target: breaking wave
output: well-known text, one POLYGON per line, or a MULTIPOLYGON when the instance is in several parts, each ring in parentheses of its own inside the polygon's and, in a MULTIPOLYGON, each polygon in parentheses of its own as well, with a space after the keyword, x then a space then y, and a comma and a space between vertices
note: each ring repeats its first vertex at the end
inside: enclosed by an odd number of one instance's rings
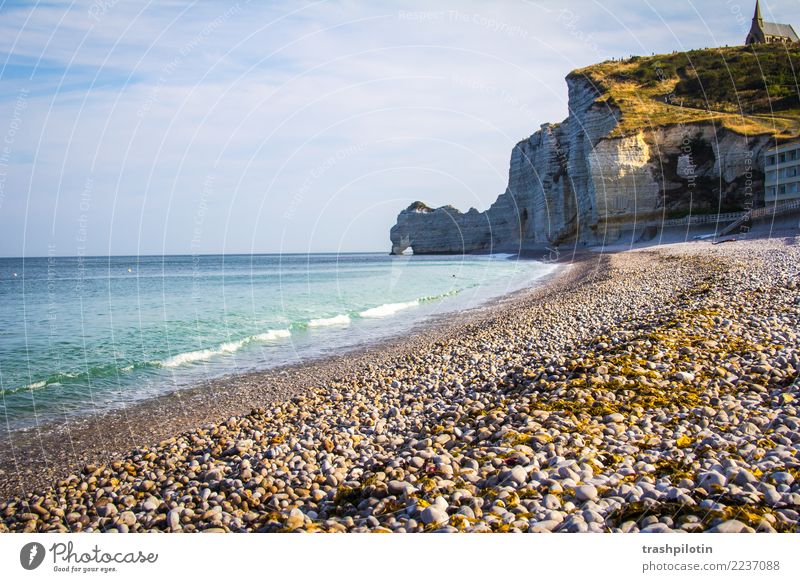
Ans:
POLYGON ((170 368, 200 361, 204 361, 219 355, 234 353, 246 345, 255 342, 260 342, 273 341, 291 336, 290 330, 270 330, 261 334, 252 335, 237 341, 225 342, 214 348, 204 349, 180 353, 170 357, 160 362, 160 366, 170 368))
POLYGON ((351 320, 349 315, 338 315, 333 317, 327 318, 313 319, 308 322, 308 327, 342 326, 349 325, 351 320))
POLYGON ((359 316, 363 318, 378 318, 390 316, 400 311, 410 308, 415 307, 419 305, 419 300, 413 300, 415 301, 385 304, 360 312, 359 316))

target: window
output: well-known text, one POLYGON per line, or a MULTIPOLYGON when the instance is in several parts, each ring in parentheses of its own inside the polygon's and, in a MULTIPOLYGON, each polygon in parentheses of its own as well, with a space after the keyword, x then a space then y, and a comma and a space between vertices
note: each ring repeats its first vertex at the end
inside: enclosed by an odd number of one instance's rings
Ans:
POLYGON ((785 163, 786 161, 786 155, 787 154, 783 153, 779 155, 779 162, 781 163, 785 163))
POLYGON ((769 189, 768 187, 768 192, 769 196, 774 198, 776 194, 776 188, 774 187, 770 187, 769 189))
POLYGON ((786 185, 783 185, 779 186, 779 194, 782 195, 786 194, 786 185))
POLYGON ((786 170, 786 176, 789 177, 796 177, 797 175, 797 167, 791 167, 786 170))
POLYGON ((771 166, 775 165, 776 161, 776 157, 774 156, 769 156, 767 159, 767 165, 771 166))
POLYGON ((794 151, 789 152, 789 160, 791 161, 795 161, 797 158, 797 150, 792 150, 794 151))

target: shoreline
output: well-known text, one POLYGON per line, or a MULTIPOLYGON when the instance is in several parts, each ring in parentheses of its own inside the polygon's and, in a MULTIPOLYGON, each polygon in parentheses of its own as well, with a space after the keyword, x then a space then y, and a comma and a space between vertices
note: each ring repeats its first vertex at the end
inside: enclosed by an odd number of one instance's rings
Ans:
MULTIPOLYGON (((159 279, 168 289, 185 283, 190 255, 175 255, 166 275, 161 264, 137 265, 134 277, 125 257, 108 257, 118 270, 89 277, 103 280, 103 285, 126 285, 109 305, 126 312, 130 301, 137 301, 137 310, 150 309, 160 301, 160 310, 174 310, 163 330, 157 329, 163 313, 152 311, 117 326, 103 320, 103 305, 95 308, 101 317, 86 319, 79 328, 70 323, 55 325, 56 311, 74 311, 78 304, 68 294, 61 303, 62 288, 50 289, 57 283, 63 287, 72 280, 70 265, 47 265, 47 285, 43 277, 45 262, 30 266, 31 289, 47 290, 48 317, 29 314, 24 346, 12 338, 6 350, 7 374, 3 374, 0 439, 3 434, 121 409, 145 400, 230 377, 305 363, 378 343, 429 322, 444 313, 454 314, 486 304, 497 298, 537 284, 554 266, 507 253, 468 258, 451 257, 427 268, 424 256, 402 262, 377 253, 352 253, 357 261, 342 265, 332 252, 322 264, 336 260, 336 274, 322 266, 324 277, 339 277, 339 267, 361 271, 357 300, 318 294, 298 302, 302 292, 296 287, 300 271, 314 268, 307 254, 301 264, 287 264, 285 284, 282 269, 276 279, 269 279, 271 267, 284 269, 278 255, 271 256, 273 264, 255 269, 252 261, 230 265, 231 277, 247 268, 252 293, 268 296, 248 299, 249 306, 226 303, 224 279, 195 280, 226 268, 222 263, 211 264, 202 275, 193 272, 191 282, 194 300, 206 314, 203 325, 186 323, 195 315, 181 311, 181 295, 138 297, 138 286, 159 279), (391 278, 389 290, 376 287, 372 267, 391 278), (157 326, 145 333, 140 330, 132 341, 136 326, 157 326), (69 338, 82 338, 84 346, 69 344, 69 338), (222 315, 231 312, 239 319, 229 322, 222 315), (29 356, 13 357, 23 346, 29 356), (53 319, 47 328, 40 324, 47 319, 53 319), (209 284, 208 294, 197 290, 209 284), (243 315, 244 310, 253 308, 251 316, 243 315), (253 277, 269 277, 263 282, 253 277)), ((21 295, 12 290, 10 307, 22 309, 21 295)), ((336 295, 346 292, 346 287, 337 283, 336 295)), ((79 321, 75 316, 59 318, 64 322, 79 321)), ((231 282, 241 288, 243 279, 231 282)))
MULTIPOLYGON (((464 326, 494 315, 505 303, 554 286, 574 267, 574 258, 581 255, 584 261, 599 260, 587 253, 572 255, 569 262, 556 262, 560 267, 536 281, 536 287, 516 290, 461 312, 442 314, 415 325, 406 335, 389 337, 348 349, 334 355, 313 357, 301 362, 209 379, 115 409, 69 417, 62 421, 51 420, 36 426, 13 429, 0 428, 0 499, 29 492, 76 472, 89 463, 108 463, 145 443, 151 445, 177 434, 206 424, 224 422, 227 418, 249 413, 253 408, 287 400, 301 393, 311 385, 323 383, 327 379, 359 373, 365 365, 389 360, 419 347, 420 340, 429 343, 464 326)), ((534 260, 520 255, 518 260, 534 260)))
POLYGON ((417 532, 797 532, 800 528, 800 283, 800 238, 744 239, 734 244, 686 243, 614 253, 587 253, 570 269, 541 286, 392 343, 290 371, 258 376, 284 398, 267 401, 262 386, 240 386, 181 405, 173 426, 168 423, 177 407, 150 410, 140 429, 168 433, 162 441, 134 433, 129 419, 124 437, 112 426, 98 428, 97 443, 109 435, 132 439, 136 447, 104 464, 93 463, 45 488, 0 502, 0 531, 417 532), (261 405, 248 412, 243 394, 260 396, 261 405), (209 410, 228 418, 208 424, 209 410))

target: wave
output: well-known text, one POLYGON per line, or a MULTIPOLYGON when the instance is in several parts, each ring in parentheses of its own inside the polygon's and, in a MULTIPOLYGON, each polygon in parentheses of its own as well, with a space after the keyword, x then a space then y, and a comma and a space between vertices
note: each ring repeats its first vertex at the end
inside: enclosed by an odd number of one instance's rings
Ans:
MULTIPOLYGON (((132 362, 128 361, 121 364, 105 364, 93 367, 87 370, 58 372, 43 380, 39 380, 26 385, 8 389, 0 390, 0 394, 7 395, 60 386, 64 382, 71 384, 76 379, 87 381, 129 374, 139 369, 166 368, 174 368, 208 360, 220 356, 231 355, 251 343, 272 342, 292 337, 291 329, 273 329, 237 340, 221 343, 215 347, 181 352, 162 359, 132 362)), ((423 303, 439 300, 459 294, 464 289, 456 289, 437 295, 426 296, 406 302, 387 303, 358 312, 354 311, 349 314, 342 314, 330 317, 311 319, 304 323, 292 324, 291 328, 301 329, 334 326, 347 326, 351 324, 351 318, 376 319, 390 317, 401 311, 418 306, 423 303)))
MULTIPOLYGON (((16 389, 12 392, 25 391, 36 390, 45 387, 47 383, 46 379, 41 381, 37 381, 16 389)), ((11 392, 13 391, 8 391, 11 392)))
POLYGON ((167 368, 177 367, 183 365, 200 361, 204 361, 210 359, 215 356, 234 352, 245 344, 242 340, 237 342, 229 342, 221 344, 219 347, 199 350, 188 352, 180 353, 163 360, 160 365, 167 368))
POLYGON ((278 339, 287 338, 291 336, 290 330, 270 330, 265 333, 252 336, 255 341, 272 341, 278 339))
POLYGON ((413 300, 413 301, 398 303, 384 304, 374 308, 368 309, 359 313, 359 316, 363 318, 378 318, 390 316, 402 310, 418 306, 419 304, 419 300, 413 300))
POLYGON ((216 356, 233 353, 250 343, 256 342, 272 341, 292 336, 290 330, 270 330, 264 333, 249 336, 240 340, 228 342, 224 342, 215 348, 210 348, 180 353, 170 357, 160 362, 160 366, 168 368, 176 367, 187 364, 210 359, 216 356))
POLYGON ((344 326, 350 324, 350 317, 347 315, 339 315, 329 318, 312 319, 307 323, 308 327, 321 327, 339 325, 344 326))
POLYGON ((118 367, 113 364, 104 364, 89 368, 88 371, 60 372, 55 373, 43 380, 39 380, 23 386, 0 390, 0 395, 8 395, 55 387, 79 378, 92 380, 113 377, 120 374, 127 374, 137 369, 154 368, 171 368, 191 363, 210 359, 214 356, 233 353, 250 343, 259 342, 269 342, 290 337, 292 333, 287 329, 277 329, 246 337, 240 340, 222 343, 218 347, 179 353, 163 360, 154 360, 129 363, 118 367))
MULTIPOLYGON (((421 303, 435 301, 456 295, 460 293, 461 289, 456 289, 437 295, 425 296, 411 301, 391 303, 384 304, 358 312, 351 312, 355 317, 367 319, 371 319, 388 317, 400 311, 410 308, 419 306, 421 303)), ((351 315, 343 314, 332 317, 326 318, 313 319, 304 324, 303 322, 296 325, 299 328, 307 328, 331 326, 345 326, 351 324, 351 315)))
MULTIPOLYGON (((85 382, 92 382, 99 379, 131 374, 134 370, 160 368, 175 368, 235 353, 250 343, 273 342, 291 337, 292 333, 290 329, 273 329, 237 340, 225 342, 213 347, 177 353, 166 358, 132 362, 128 360, 115 364, 109 363, 92 367, 87 370, 64 371, 55 373, 43 380, 39 380, 22 386, 0 390, 0 394, 8 395, 61 386, 62 382, 70 384, 79 379, 85 382)), ((292 324, 291 328, 299 329, 338 326, 344 327, 351 324, 351 318, 376 319, 390 317, 401 311, 418 306, 423 303, 440 300, 460 293, 463 289, 456 289, 437 295, 426 296, 406 302, 387 303, 358 312, 355 311, 330 317, 312 319, 305 322, 292 324)))
POLYGON ((76 378, 81 376, 85 376, 85 374, 69 372, 60 372, 52 375, 46 379, 37 381, 21 386, 0 390, 0 395, 7 395, 38 390, 51 386, 60 385, 61 381, 76 378))

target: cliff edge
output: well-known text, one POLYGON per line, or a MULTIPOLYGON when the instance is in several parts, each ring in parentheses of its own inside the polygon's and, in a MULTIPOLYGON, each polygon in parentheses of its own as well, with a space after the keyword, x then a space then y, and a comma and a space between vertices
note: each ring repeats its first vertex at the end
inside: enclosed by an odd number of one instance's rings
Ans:
POLYGON ((418 201, 402 211, 390 233, 393 255, 412 249, 415 254, 449 254, 495 252, 522 252, 566 243, 593 244, 643 240, 655 236, 662 221, 689 215, 731 212, 763 204, 763 156, 767 146, 800 136, 800 96, 794 71, 800 70, 800 44, 720 48, 601 63, 567 75, 570 116, 560 124, 546 124, 512 149, 507 190, 483 213, 471 208, 466 214, 450 206, 433 209, 418 201))

